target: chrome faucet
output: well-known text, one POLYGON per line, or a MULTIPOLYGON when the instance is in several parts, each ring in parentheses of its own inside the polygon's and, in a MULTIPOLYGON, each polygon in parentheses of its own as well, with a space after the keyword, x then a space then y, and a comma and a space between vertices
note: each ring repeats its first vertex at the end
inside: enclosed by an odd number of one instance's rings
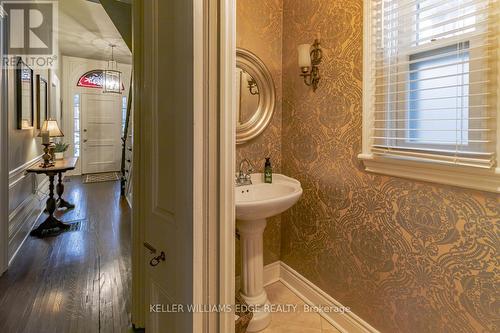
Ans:
POLYGON ((235 182, 236 186, 252 185, 251 177, 251 174, 254 170, 252 165, 250 161, 249 160, 245 158, 240 162, 239 167, 238 175, 236 177, 235 182), (244 173, 243 168, 244 164, 247 164, 247 168, 245 172, 244 173))

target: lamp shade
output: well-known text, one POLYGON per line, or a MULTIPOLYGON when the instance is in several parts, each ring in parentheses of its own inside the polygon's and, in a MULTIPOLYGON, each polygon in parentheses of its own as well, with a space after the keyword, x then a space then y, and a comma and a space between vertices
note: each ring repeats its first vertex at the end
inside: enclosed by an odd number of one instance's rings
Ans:
POLYGON ((299 67, 303 68, 306 67, 310 67, 311 65, 311 58, 310 53, 311 45, 309 44, 302 44, 298 46, 298 59, 299 67))
POLYGON ((49 137, 63 137, 64 135, 60 129, 58 124, 56 120, 45 120, 42 125, 39 133, 38 136, 41 137, 41 133, 44 132, 48 131, 49 133, 49 137))

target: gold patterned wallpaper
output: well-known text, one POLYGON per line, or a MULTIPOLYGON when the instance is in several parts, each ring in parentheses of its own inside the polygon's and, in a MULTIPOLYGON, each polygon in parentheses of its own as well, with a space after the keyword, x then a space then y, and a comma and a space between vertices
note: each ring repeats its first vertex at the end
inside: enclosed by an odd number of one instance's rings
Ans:
POLYGON ((362 100, 362 20, 363 4, 361 0, 283 0, 283 86, 282 171, 303 183, 304 195, 295 207, 281 216, 281 259, 383 333, 500 332, 500 296, 499 247, 500 200, 498 195, 365 173, 357 155, 361 150, 362 100), (321 33, 324 56, 321 68, 322 80, 316 93, 304 85, 299 75, 296 48, 298 44, 312 42, 317 32, 321 33))
MULTIPOLYGON (((261 135, 247 143, 242 145, 237 145, 236 154, 236 168, 242 159, 247 158, 251 161, 257 172, 263 172, 265 157, 271 157, 274 172, 281 172, 281 139, 282 117, 282 24, 283 0, 268 0, 264 1, 246 0, 237 0, 237 47, 246 49, 254 53, 265 63, 271 74, 274 81, 276 92, 276 108, 272 119, 269 125, 261 135)), ((269 219, 264 235, 264 263, 269 264, 280 259, 280 216, 269 219)), ((236 272, 239 273, 240 266, 239 261, 239 242, 236 246, 237 251, 236 255, 237 261, 236 272)))

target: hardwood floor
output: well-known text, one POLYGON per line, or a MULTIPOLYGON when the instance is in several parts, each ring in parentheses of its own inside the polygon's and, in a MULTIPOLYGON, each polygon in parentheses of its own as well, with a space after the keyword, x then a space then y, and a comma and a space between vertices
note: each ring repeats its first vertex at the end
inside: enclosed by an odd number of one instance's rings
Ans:
POLYGON ((57 216, 64 222, 81 222, 79 230, 67 232, 55 237, 40 239, 29 237, 20 250, 9 269, 0 279, 0 332, 16 333, 21 332, 31 333, 58 332, 69 333, 90 332, 119 333, 129 331, 130 323, 131 261, 131 214, 128 204, 120 196, 120 182, 113 182, 82 184, 79 177, 71 177, 69 182, 65 182, 65 199, 76 204, 76 209, 57 216))

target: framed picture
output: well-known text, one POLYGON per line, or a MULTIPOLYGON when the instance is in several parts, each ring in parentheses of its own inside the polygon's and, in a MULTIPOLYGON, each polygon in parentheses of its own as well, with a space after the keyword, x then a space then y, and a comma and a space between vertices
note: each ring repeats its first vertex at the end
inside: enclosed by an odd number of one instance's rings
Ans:
POLYGON ((60 90, 60 83, 59 79, 54 71, 49 69, 49 84, 48 88, 49 92, 48 98, 49 102, 48 111, 48 118, 57 120, 60 124, 62 121, 61 109, 60 90))
POLYGON ((22 59, 18 57, 16 72, 16 97, 17 129, 31 129, 34 125, 34 100, 33 95, 34 87, 33 70, 28 65, 24 63, 22 59))
POLYGON ((39 75, 37 75, 37 128, 40 129, 44 121, 48 119, 49 116, 48 113, 49 104, 48 99, 48 85, 47 80, 43 78, 39 75))

